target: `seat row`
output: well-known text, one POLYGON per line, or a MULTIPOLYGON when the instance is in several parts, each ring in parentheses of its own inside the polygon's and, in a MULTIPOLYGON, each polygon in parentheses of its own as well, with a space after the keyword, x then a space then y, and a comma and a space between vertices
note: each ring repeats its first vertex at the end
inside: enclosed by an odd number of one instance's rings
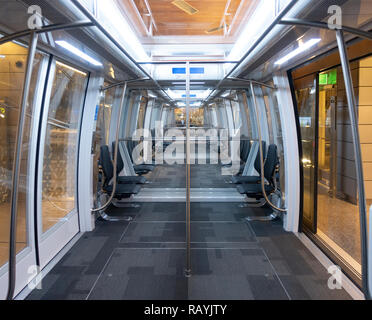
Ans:
MULTIPOLYGON (((278 150, 277 145, 273 144, 266 148, 266 142, 263 141, 262 143, 264 163, 263 167, 263 171, 265 190, 266 195, 270 195, 278 190, 278 180, 279 166, 280 164, 278 154, 278 150)), ((259 176, 242 176, 244 175, 233 176, 231 182, 237 186, 237 189, 240 194, 244 194, 251 198, 258 200, 265 198, 261 182, 261 169, 262 171, 260 151, 258 150, 254 165, 255 170, 258 172, 259 176)))

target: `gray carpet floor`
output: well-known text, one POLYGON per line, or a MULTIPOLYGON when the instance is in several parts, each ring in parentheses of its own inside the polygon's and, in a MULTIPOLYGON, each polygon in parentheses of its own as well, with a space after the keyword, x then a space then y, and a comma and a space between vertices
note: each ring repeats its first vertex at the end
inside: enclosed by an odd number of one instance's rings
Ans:
MULTIPOLYGON (((191 188, 235 188, 234 185, 227 183, 227 181, 231 180, 231 176, 222 175, 222 165, 217 165, 208 164, 204 165, 191 165, 191 188)), ((152 183, 145 187, 147 188, 186 188, 186 165, 162 165, 156 167, 154 171, 145 177, 152 183)))
POLYGON ((114 223, 98 222, 96 229, 92 232, 84 234, 78 242, 43 280, 42 289, 33 291, 27 299, 34 300, 183 300, 242 299, 246 300, 351 299, 344 290, 330 290, 327 285, 329 275, 325 269, 295 236, 284 231, 281 222, 263 223, 258 222, 248 223, 243 218, 249 215, 268 214, 268 210, 243 208, 231 203, 192 203, 191 250, 192 278, 183 277, 186 259, 185 242, 185 205, 181 203, 145 203, 139 208, 124 209, 110 208, 111 215, 126 214, 132 215, 135 219, 130 223, 120 222, 114 223))

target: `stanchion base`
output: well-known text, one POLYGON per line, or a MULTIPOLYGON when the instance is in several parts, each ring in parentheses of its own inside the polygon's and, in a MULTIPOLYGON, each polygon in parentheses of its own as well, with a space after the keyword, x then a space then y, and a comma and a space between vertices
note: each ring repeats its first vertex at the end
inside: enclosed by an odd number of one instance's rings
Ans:
POLYGON ((126 222, 130 222, 134 220, 134 218, 130 216, 116 217, 111 217, 107 215, 107 214, 103 212, 100 216, 100 218, 102 221, 109 222, 117 222, 121 221, 126 222))
POLYGON ((191 278, 192 274, 191 275, 191 270, 185 269, 185 270, 184 274, 186 278, 191 278))

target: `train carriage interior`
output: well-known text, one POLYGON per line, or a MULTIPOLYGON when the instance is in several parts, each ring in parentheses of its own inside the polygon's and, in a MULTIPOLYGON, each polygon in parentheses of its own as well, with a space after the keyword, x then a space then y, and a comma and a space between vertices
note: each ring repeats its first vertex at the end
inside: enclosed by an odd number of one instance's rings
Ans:
POLYGON ((0 8, 0 300, 198 300, 370 300, 372 287, 372 227, 369 223, 372 207, 372 0, 367 0, 58 0, 1 0, 0 8))

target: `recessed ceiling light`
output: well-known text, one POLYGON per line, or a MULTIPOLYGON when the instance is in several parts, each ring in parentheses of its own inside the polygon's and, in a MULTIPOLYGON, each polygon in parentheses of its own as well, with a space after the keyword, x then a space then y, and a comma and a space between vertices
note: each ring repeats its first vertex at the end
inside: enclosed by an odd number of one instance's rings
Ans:
POLYGON ((199 10, 195 8, 185 1, 183 0, 176 0, 171 3, 183 11, 190 15, 193 15, 199 12, 199 10))

